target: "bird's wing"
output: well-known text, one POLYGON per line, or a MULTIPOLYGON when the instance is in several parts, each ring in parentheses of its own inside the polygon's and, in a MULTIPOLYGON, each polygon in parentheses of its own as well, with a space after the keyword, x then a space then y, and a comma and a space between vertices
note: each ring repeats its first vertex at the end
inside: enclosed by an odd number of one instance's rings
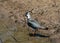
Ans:
POLYGON ((42 28, 42 29, 46 27, 40 25, 36 20, 32 19, 33 20, 29 20, 29 24, 30 23, 36 27, 38 28, 42 28))
POLYGON ((29 24, 30 23, 36 27, 40 27, 40 25, 36 20, 32 19, 33 20, 29 20, 29 24))
POLYGON ((34 23, 39 24, 36 20, 32 19, 29 19, 30 22, 34 23))

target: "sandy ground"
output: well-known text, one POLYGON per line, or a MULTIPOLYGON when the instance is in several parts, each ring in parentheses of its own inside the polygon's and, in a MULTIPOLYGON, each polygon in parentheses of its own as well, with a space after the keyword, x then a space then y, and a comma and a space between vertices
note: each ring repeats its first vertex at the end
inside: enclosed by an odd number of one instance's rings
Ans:
POLYGON ((31 16, 35 19, 42 25, 48 27, 48 29, 47 33, 49 34, 49 31, 53 29, 53 30, 57 30, 56 33, 55 31, 53 35, 50 34, 51 38, 54 38, 55 37, 56 39, 57 35, 56 35, 58 32, 58 36, 60 39, 59 31, 60 33, 60 28, 59 30, 60 26, 60 0, 0 0, 0 43, 59 43, 54 41, 56 40, 50 40, 50 36, 49 38, 47 37, 33 37, 29 36, 29 33, 28 28, 31 28, 29 27, 28 27, 26 23, 26 19, 24 15, 25 15, 26 11, 31 11, 31 16))

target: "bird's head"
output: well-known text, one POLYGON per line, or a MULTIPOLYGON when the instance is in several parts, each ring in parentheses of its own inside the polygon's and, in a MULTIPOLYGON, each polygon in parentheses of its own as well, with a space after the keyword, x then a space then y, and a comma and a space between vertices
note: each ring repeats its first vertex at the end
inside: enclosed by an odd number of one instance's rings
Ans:
POLYGON ((26 11, 25 17, 26 15, 27 19, 30 19, 31 18, 29 10, 27 13, 26 11))

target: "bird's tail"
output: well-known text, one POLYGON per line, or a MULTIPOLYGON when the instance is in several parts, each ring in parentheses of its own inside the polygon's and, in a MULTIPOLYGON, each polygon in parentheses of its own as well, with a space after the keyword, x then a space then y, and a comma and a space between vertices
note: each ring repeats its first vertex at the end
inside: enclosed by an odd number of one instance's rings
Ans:
POLYGON ((40 26, 40 28, 38 29, 48 30, 48 27, 40 26))

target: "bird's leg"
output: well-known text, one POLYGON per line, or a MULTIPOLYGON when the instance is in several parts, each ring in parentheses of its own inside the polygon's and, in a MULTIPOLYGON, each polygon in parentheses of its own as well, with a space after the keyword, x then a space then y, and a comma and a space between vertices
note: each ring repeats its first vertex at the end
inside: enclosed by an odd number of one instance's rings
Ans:
POLYGON ((37 29, 39 28, 35 29, 35 33, 39 30, 37 29))
POLYGON ((34 32, 34 36, 36 33, 36 29, 34 32))
POLYGON ((36 31, 34 30, 33 29, 32 35, 35 36, 36 31))
POLYGON ((38 30, 36 28, 33 32, 33 36, 35 36, 35 35, 38 30))

